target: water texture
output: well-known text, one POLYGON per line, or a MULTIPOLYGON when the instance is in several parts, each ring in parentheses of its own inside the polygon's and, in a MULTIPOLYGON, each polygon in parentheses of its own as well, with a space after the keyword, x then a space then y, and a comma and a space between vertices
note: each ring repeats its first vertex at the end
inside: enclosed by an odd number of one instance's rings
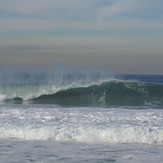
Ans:
POLYGON ((38 162, 42 163, 47 162, 51 163, 56 162, 73 163, 77 162, 88 163, 113 162, 154 162, 163 163, 163 157, 162 155, 163 151, 163 76, 143 75, 104 75, 94 74, 90 75, 86 74, 15 74, 10 75, 0 74, 0 162, 4 163, 23 162, 38 162))

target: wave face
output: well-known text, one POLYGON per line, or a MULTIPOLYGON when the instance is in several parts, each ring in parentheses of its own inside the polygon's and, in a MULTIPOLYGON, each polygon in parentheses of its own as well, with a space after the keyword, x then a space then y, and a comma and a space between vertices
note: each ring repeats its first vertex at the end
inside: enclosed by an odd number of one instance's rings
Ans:
MULTIPOLYGON (((108 81, 102 82, 98 84, 93 84, 89 86, 71 86, 65 87, 55 88, 55 93, 50 93, 54 91, 54 88, 50 90, 51 87, 46 86, 47 85, 42 85, 42 88, 40 85, 30 85, 21 90, 26 92, 28 89, 29 95, 28 100, 25 101, 30 103, 37 104, 54 104, 72 106, 95 106, 100 105, 107 106, 118 105, 116 106, 122 105, 126 106, 132 105, 130 106, 136 105, 134 106, 145 105, 163 105, 163 86, 162 84, 152 83, 148 83, 131 81, 111 80, 112 81, 108 81), (43 89, 38 93, 37 91, 39 86, 43 89), (31 96, 32 92, 36 93, 35 98, 31 96), (49 90, 47 91, 46 87, 48 87, 49 90), (34 92, 36 91, 37 93, 34 92)), ((9 100, 10 99, 4 100, 7 102, 22 103, 24 99, 20 96, 19 95, 9 100)), ((19 88, 24 86, 21 85, 17 86, 19 87, 19 88)), ((0 98, 4 99, 5 95, 0 98)))
POLYGON ((32 100, 32 102, 37 103, 53 103, 63 105, 147 105, 151 104, 156 105, 163 105, 163 85, 157 84, 153 84, 136 82, 114 81, 110 81, 108 82, 104 82, 98 85, 94 85, 87 87, 72 88, 64 91, 60 91, 51 95, 43 95, 39 97, 32 100))
POLYGON ((55 73, 50 75, 46 74, 10 74, 0 75, 0 101, 7 103, 17 103, 21 104, 25 103, 40 104, 54 104, 66 106, 123 106, 121 105, 128 106, 134 106, 155 105, 158 106, 163 105, 163 76, 137 75, 129 75, 115 76, 103 74, 69 74, 55 73))

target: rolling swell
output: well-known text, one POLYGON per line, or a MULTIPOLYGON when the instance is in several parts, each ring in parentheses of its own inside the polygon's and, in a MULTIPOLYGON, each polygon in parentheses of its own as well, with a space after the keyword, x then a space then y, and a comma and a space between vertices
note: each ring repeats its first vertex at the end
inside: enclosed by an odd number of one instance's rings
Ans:
MULTIPOLYGON (((105 106, 118 105, 116 106, 122 105, 127 106, 154 105, 163 105, 163 85, 161 84, 147 83, 140 82, 122 81, 118 81, 114 81, 104 82, 98 85, 94 85, 87 87, 83 87, 73 88, 57 92, 57 93, 45 95, 42 95, 36 98, 29 100, 31 103, 38 104, 54 104, 72 106, 95 106, 100 105, 105 106)), ((21 99, 16 99, 19 100, 21 99)))

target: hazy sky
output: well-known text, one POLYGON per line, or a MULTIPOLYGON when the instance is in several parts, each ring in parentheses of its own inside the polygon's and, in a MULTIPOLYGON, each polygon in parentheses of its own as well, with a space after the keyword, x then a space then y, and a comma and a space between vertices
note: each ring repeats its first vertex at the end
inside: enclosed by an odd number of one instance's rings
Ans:
POLYGON ((163 74, 163 0, 0 0, 0 70, 9 67, 35 67, 52 67, 59 64, 67 66, 67 67, 91 69, 104 69, 108 71, 119 73, 124 73, 163 74))

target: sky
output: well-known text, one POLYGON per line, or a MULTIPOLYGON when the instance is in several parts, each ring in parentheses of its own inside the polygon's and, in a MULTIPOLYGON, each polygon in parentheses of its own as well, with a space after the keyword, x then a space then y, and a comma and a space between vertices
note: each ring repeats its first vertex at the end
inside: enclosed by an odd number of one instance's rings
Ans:
POLYGON ((0 0, 0 71, 8 68, 35 69, 44 68, 49 69, 58 65, 62 65, 76 70, 80 68, 83 69, 104 70, 110 72, 130 74, 163 74, 163 0, 0 0))

